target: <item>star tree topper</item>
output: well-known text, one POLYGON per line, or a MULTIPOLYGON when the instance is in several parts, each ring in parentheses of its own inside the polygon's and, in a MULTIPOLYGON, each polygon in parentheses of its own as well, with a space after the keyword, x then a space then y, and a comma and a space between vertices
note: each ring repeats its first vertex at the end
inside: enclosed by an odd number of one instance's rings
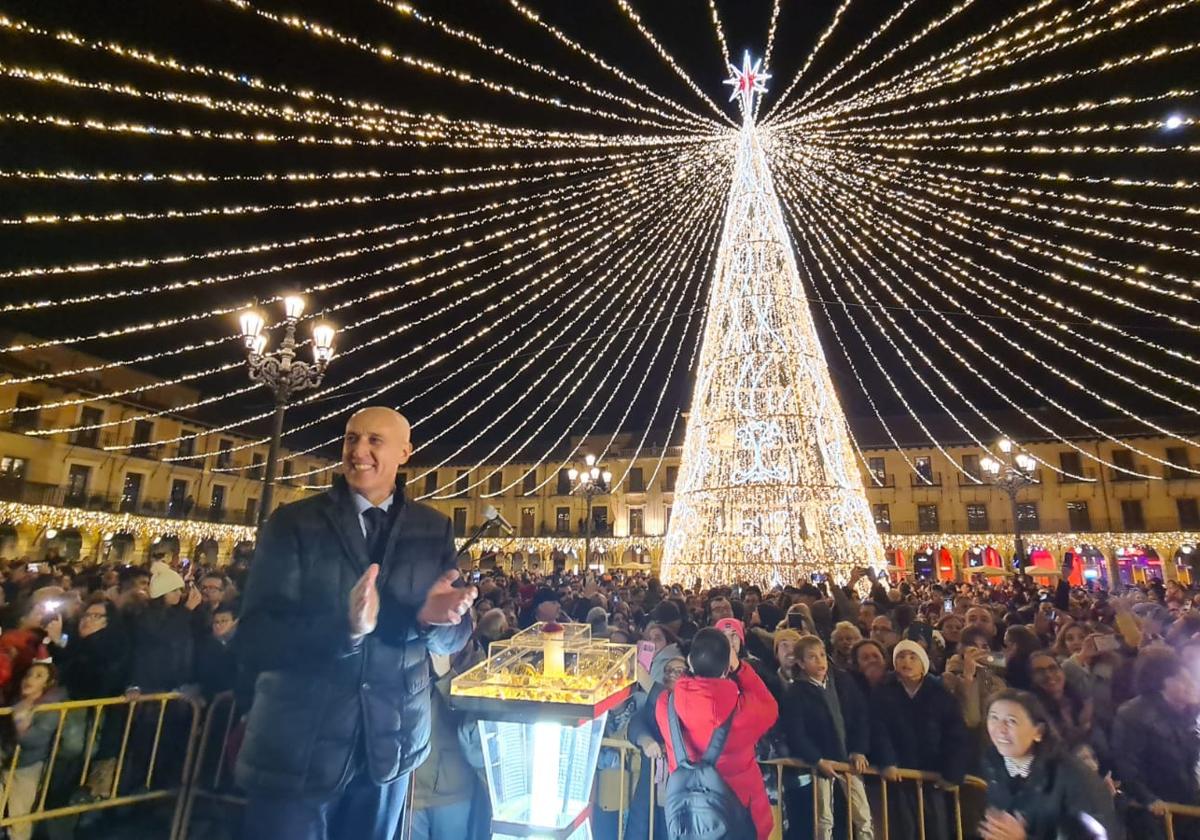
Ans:
POLYGON ((765 93, 766 89, 765 83, 772 75, 760 72, 762 60, 752 61, 749 51, 745 51, 741 70, 731 63, 729 67, 731 76, 723 82, 733 87, 729 101, 740 96, 744 119, 749 119, 752 113, 753 97, 755 93, 765 93))

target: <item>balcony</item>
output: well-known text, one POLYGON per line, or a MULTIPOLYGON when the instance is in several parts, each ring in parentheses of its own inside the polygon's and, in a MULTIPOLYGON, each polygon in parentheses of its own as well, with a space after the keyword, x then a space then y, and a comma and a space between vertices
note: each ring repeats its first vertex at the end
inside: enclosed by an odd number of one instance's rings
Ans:
POLYGON ((1169 481, 1177 481, 1200 480, 1200 474, 1193 472, 1188 472, 1189 469, 1194 470, 1198 468, 1190 464, 1163 465, 1163 478, 1169 481))
POLYGON ((33 505, 43 505, 172 519, 188 519, 239 524, 242 517, 240 512, 225 508, 214 511, 204 507, 188 506, 185 501, 164 499, 142 499, 132 505, 121 495, 107 495, 84 492, 71 494, 65 486, 25 481, 27 482, 0 482, 0 500, 33 505))
POLYGON ((895 478, 893 474, 879 474, 869 473, 864 478, 865 485, 867 489, 895 489, 895 478))
POLYGON ((910 480, 912 488, 937 488, 942 486, 942 477, 940 473, 924 474, 910 473, 910 480))

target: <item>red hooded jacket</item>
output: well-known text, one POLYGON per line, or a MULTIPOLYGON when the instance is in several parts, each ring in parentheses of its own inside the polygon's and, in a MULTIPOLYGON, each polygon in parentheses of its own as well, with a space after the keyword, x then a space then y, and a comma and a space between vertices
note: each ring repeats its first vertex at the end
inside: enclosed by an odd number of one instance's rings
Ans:
MULTIPOLYGON (((728 678, 681 677, 676 684, 673 693, 689 759, 697 760, 707 746, 714 732, 736 708, 728 738, 717 763, 717 770, 735 794, 750 809, 760 840, 767 840, 773 828, 773 815, 755 753, 756 744, 778 719, 778 707, 775 699, 752 667, 744 664, 728 678)), ((664 691, 657 700, 656 720, 666 743, 669 768, 673 773, 677 764, 671 741, 667 705, 669 695, 664 691)))

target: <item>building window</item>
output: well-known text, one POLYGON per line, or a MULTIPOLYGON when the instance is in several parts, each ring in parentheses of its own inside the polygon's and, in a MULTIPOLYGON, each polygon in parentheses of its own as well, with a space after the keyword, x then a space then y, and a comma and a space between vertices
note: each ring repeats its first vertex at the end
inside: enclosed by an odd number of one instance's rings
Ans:
MULTIPOLYGON (((178 457, 185 458, 189 458, 195 454, 195 438, 191 437, 187 437, 179 442, 177 452, 178 457)), ((187 430, 181 430, 184 435, 194 434, 187 430)))
POLYGON ((1193 530, 1200 529, 1200 507, 1195 498, 1180 498, 1176 500, 1180 529, 1193 530))
POLYGON ((555 532, 559 535, 565 535, 570 533, 571 527, 571 522, 570 509, 567 507, 556 507, 555 532))
POLYGON ((986 505, 982 504, 967 504, 966 509, 967 527, 969 532, 985 532, 989 530, 988 516, 986 505))
POLYGON ((133 513, 137 512, 142 489, 143 476, 139 473, 129 472, 125 476, 119 510, 124 513, 133 513))
POLYGON ((644 536, 644 513, 642 508, 630 508, 628 514, 629 536, 644 536))
POLYGON ((938 532, 940 530, 937 505, 931 504, 918 505, 917 511, 918 513, 918 531, 924 533, 938 532))
POLYGON ((1030 502, 1017 503, 1016 508, 1016 514, 1020 529, 1024 532, 1035 532, 1040 531, 1040 519, 1037 504, 1030 502))
POLYGON ((569 475, 569 471, 565 469, 559 469, 557 476, 556 495, 563 496, 571 494, 571 481, 569 475))
POLYGON ((281 479, 282 483, 290 485, 292 483, 293 467, 293 461, 289 460, 282 461, 281 479))
POLYGON ((916 474, 915 484, 919 485, 933 485, 933 478, 932 465, 930 456, 917 456, 913 462, 916 474))
POLYGON ((252 479, 261 480, 263 476, 264 459, 261 453, 253 453, 251 457, 251 464, 247 475, 252 479))
POLYGON ((40 421, 40 400, 34 395, 27 393, 19 393, 16 402, 16 409, 29 409, 15 412, 11 416, 11 430, 16 431, 26 431, 38 429, 40 421))
POLYGON ((65 491, 64 503, 69 506, 83 506, 86 502, 92 467, 79 464, 72 464, 69 468, 65 491))
POLYGON ((464 507, 457 507, 453 509, 453 521, 454 535, 457 537, 464 537, 466 534, 467 520, 467 509, 464 507))
MULTIPOLYGON (((81 428, 72 434, 71 441, 72 445, 93 448, 98 446, 100 429, 96 428, 81 428)), ((79 426, 84 427, 97 426, 103 422, 103 409, 86 406, 82 406, 80 414, 79 426)))
POLYGON ((963 471, 969 476, 977 480, 981 478, 980 457, 978 454, 964 454, 962 458, 963 466, 963 471))
POLYGON ((887 485, 886 464, 884 457, 870 457, 868 460, 868 468, 871 482, 875 486, 883 487, 887 485))
POLYGON ((608 510, 607 506, 597 506, 592 508, 592 533, 600 535, 604 535, 608 533, 608 510))
POLYGON ((1166 460, 1170 462, 1171 466, 1167 468, 1167 478, 1172 479, 1186 479, 1192 477, 1192 474, 1187 471, 1190 467, 1188 450, 1183 447, 1168 447, 1166 450, 1166 460))
POLYGON ((469 471, 465 470, 461 470, 457 472, 455 483, 455 495, 460 498, 466 498, 469 494, 468 486, 469 482, 469 471))
POLYGON ((667 466, 665 470, 664 484, 663 488, 664 492, 674 492, 678 474, 678 466, 667 466))
POLYGON ((222 520, 224 517, 226 497, 226 488, 218 484, 213 484, 211 494, 211 500, 209 512, 209 519, 214 522, 222 520))
POLYGON ((247 526, 253 526, 257 520, 259 499, 251 497, 246 500, 243 518, 243 524, 247 526))
POLYGON ((1145 531, 1145 523, 1141 501, 1139 500, 1121 500, 1121 510, 1124 528, 1127 531, 1145 531))
POLYGON ((188 482, 183 479, 173 479, 171 486, 168 507, 168 516, 175 518, 182 518, 190 514, 190 506, 187 501, 188 497, 188 482))
POLYGON ((1084 477, 1082 463, 1080 453, 1073 451, 1059 452, 1059 464, 1061 472, 1059 476, 1059 481, 1065 483, 1074 482, 1080 480, 1072 476, 1084 477))
MULTIPOLYGON (((153 433, 153 422, 146 420, 137 420, 134 424, 132 444, 136 446, 144 446, 150 443, 153 433)), ((144 452, 139 454, 145 454, 144 452)))
POLYGON ((644 476, 642 468, 638 467, 634 467, 629 470, 629 486, 628 491, 632 493, 640 493, 645 492, 644 476))
POLYGON ((232 461, 232 441, 225 439, 220 439, 218 444, 217 465, 218 468, 230 468, 232 461))
POLYGON ((502 471, 497 471, 488 477, 488 487, 487 492, 489 496, 496 496, 501 494, 503 485, 503 475, 502 471))
POLYGON ((425 476, 424 491, 424 496, 431 496, 437 491, 438 483, 437 471, 431 471, 425 476))
POLYGON ((1069 529, 1074 532, 1085 532, 1091 530, 1091 525, 1088 505, 1086 501, 1068 501, 1066 506, 1067 510, 1069 529))
POLYGON ((872 509, 875 524, 879 533, 887 533, 891 531, 891 523, 889 507, 887 504, 873 504, 872 509))
POLYGON ((532 495, 536 492, 537 478, 536 467, 522 477, 522 495, 532 495))
POLYGON ((1136 480, 1137 476, 1132 473, 1136 473, 1133 460, 1133 453, 1127 449, 1119 449, 1112 452, 1112 463, 1117 469, 1113 469, 1113 481, 1125 481, 1136 480))
POLYGON ((0 458, 0 498, 14 500, 21 500, 28 467, 27 459, 8 456, 0 458))
POLYGON ((664 507, 664 528, 663 533, 666 534, 669 529, 672 511, 672 506, 668 505, 664 507))
POLYGON ((533 536, 535 531, 535 509, 532 507, 522 507, 520 519, 520 535, 527 537, 533 536))

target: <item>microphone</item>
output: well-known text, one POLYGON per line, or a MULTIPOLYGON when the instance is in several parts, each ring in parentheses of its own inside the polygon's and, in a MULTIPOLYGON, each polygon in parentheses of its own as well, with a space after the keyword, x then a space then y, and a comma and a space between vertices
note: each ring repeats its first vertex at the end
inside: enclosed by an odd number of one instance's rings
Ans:
POLYGON ((498 509, 491 505, 488 505, 483 512, 484 517, 487 522, 497 524, 505 535, 511 536, 514 530, 511 524, 506 520, 498 509))

